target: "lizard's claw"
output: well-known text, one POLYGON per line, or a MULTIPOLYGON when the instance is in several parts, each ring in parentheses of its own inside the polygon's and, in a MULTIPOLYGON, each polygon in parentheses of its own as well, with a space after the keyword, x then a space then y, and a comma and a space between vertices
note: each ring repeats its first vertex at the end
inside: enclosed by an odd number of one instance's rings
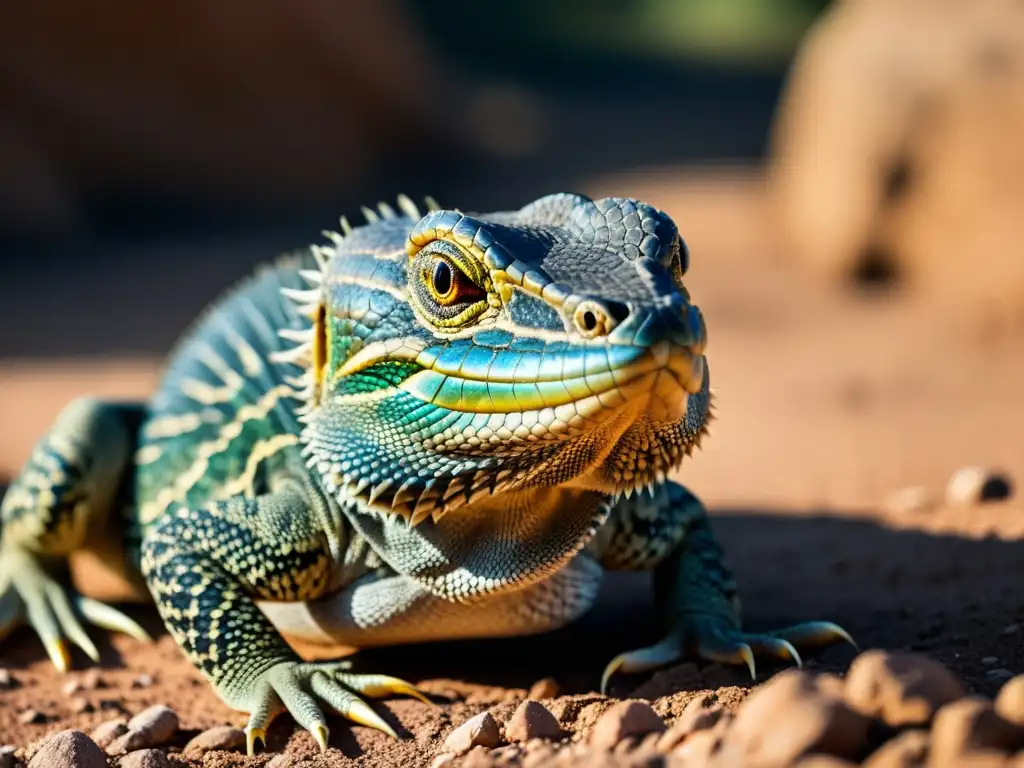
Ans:
POLYGON ((605 668, 601 682, 601 693, 606 692, 611 677, 617 673, 638 673, 652 670, 689 657, 734 664, 745 664, 756 681, 756 655, 791 660, 800 668, 803 662, 797 648, 829 645, 839 642, 848 642, 856 648, 856 644, 847 631, 832 622, 810 622, 775 631, 762 633, 745 633, 739 630, 726 618, 706 615, 692 615, 655 645, 617 655, 605 668))
POLYGON ((293 716, 297 723, 311 733, 322 751, 326 751, 329 732, 321 706, 326 706, 352 722, 379 730, 394 738, 398 737, 390 725, 359 696, 378 698, 394 694, 410 695, 430 704, 424 693, 408 682, 389 676, 346 673, 348 662, 282 662, 272 667, 255 681, 247 692, 226 691, 226 697, 238 708, 251 713, 246 729, 247 753, 252 756, 257 741, 265 743, 266 731, 274 716, 286 710, 293 716))
POLYGON ((77 646, 95 663, 99 662, 98 650, 82 625, 81 618, 104 628, 123 632, 141 640, 149 641, 150 637, 138 624, 117 610, 92 599, 81 596, 68 586, 61 584, 44 568, 35 555, 12 547, 0 551, 0 640, 26 620, 40 638, 51 661, 60 672, 68 672, 72 663, 67 641, 77 646))

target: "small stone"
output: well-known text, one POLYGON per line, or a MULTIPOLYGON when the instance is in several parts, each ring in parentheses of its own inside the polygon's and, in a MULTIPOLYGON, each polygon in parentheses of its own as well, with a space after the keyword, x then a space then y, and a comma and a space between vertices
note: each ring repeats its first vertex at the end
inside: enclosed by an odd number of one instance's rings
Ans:
POLYGON ((990 501, 1004 500, 1009 498, 1012 493, 1012 483, 1008 477, 996 471, 977 466, 963 468, 954 473, 947 486, 946 494, 949 504, 972 505, 990 501))
POLYGON ((106 749, 114 740, 128 732, 127 723, 123 720, 119 719, 104 722, 97 726, 92 732, 90 736, 101 748, 106 749))
POLYGON ((499 727, 490 712, 485 711, 461 724, 450 733, 443 744, 442 751, 458 754, 463 754, 477 746, 492 748, 500 744, 500 734, 499 727))
POLYGON ((930 492, 924 486, 911 486, 902 489, 890 495, 885 502, 885 508, 897 514, 905 514, 930 511, 936 506, 935 500, 930 492))
POLYGON ((0 768, 14 768, 16 764, 16 759, 15 755, 16 751, 16 747, 12 745, 0 746, 0 768))
POLYGON ((177 714, 171 709, 164 705, 153 705, 129 720, 128 725, 130 732, 145 732, 150 740, 146 746, 161 746, 174 737, 179 727, 179 720, 177 714))
POLYGON ((629 700, 617 703, 607 710, 597 721, 590 732, 588 742, 593 746, 606 750, 611 750, 620 742, 631 737, 642 736, 652 733, 666 731, 666 725, 662 719, 646 701, 629 700))
POLYGON ((106 768, 107 760, 103 752, 86 734, 76 730, 65 730, 52 735, 42 743, 29 764, 29 768, 106 768))
POLYGON ((93 708, 90 702, 86 699, 82 697, 74 697, 69 703, 70 711, 74 714, 80 714, 92 711, 93 708))
POLYGON ((9 670, 0 667, 0 690, 9 690, 17 687, 17 681, 12 675, 9 670))
POLYGON ((27 709, 18 714, 18 721, 23 724, 37 724, 45 721, 45 716, 37 710, 33 709, 27 709))
POLYGON ((217 750, 233 750, 246 745, 245 732, 233 726, 224 725, 214 727, 200 733, 188 742, 183 751, 186 757, 192 759, 200 757, 207 752, 217 750))
POLYGON ((975 696, 968 696, 945 705, 936 713, 931 730, 931 761, 937 764, 952 765, 965 753, 981 750, 995 749, 1005 752, 1024 748, 1024 729, 1004 719, 997 713, 991 701, 975 696))
POLYGON ((119 763, 119 768, 171 768, 171 764, 164 752, 156 749, 144 749, 132 752, 122 757, 119 763))
POLYGON ((448 768, 453 765, 456 757, 456 754, 444 752, 437 755, 430 764, 430 768, 448 768))
POLYGON ((998 663, 999 660, 998 657, 992 656, 986 656, 981 659, 980 662, 983 665, 990 666, 998 663))
POLYGON ((1024 675, 1018 675, 1007 682, 1002 686, 995 700, 995 707, 998 714, 1008 721, 1024 727, 1024 675))
POLYGON ((79 679, 82 690, 93 690, 106 687, 106 684, 102 677, 99 669, 94 667, 87 670, 83 673, 79 679))
POLYGON ((927 730, 913 729, 904 732, 884 743, 867 758, 863 764, 863 768, 912 768, 925 765, 928 756, 930 739, 927 730))
POLYGON ((84 689, 80 681, 76 679, 71 679, 62 686, 62 693, 67 696, 72 696, 82 690, 84 689))
POLYGON ((560 692, 560 686, 554 678, 546 677, 535 682, 530 688, 527 695, 528 699, 538 700, 557 697, 560 692))
POLYGON ((1004 668, 997 668, 986 671, 986 677, 998 680, 1009 680, 1014 677, 1014 673, 1011 671, 1004 668))
POLYGON ((657 752, 664 754, 673 750, 686 739, 694 733, 708 729, 714 726, 722 716, 723 708, 719 705, 705 707, 703 698, 699 697, 689 702, 681 714, 668 730, 661 735, 656 745, 657 752))
POLYGON ((718 748, 722 737, 708 729, 688 735, 671 753, 672 758, 678 758, 683 766, 696 766, 713 765, 712 756, 718 748))
POLYGON ((154 680, 149 674, 141 674, 132 680, 132 688, 146 688, 150 687, 154 684, 154 680))
POLYGON ((948 668, 936 661, 917 654, 872 650, 860 654, 852 663, 846 677, 845 698, 852 709, 867 717, 879 718, 892 727, 900 727, 927 724, 940 707, 965 695, 964 687, 948 668))
POLYGON ((561 730, 558 722, 554 715, 538 701, 527 699, 520 704, 505 725, 505 736, 507 740, 515 742, 525 742, 535 738, 548 739, 558 739, 561 735, 561 730))
POLYGON ((266 764, 264 768, 291 768, 294 764, 293 758, 289 755, 281 753, 275 756, 266 764))
POLYGON ((1020 625, 1015 623, 1007 626, 1003 628, 1001 632, 1001 636, 1008 636, 1015 635, 1020 633, 1020 625))
POLYGON ((740 705, 728 734, 728 745, 736 754, 737 762, 751 766, 789 765, 808 755, 822 753, 843 758, 852 758, 861 753, 867 743, 870 719, 852 709, 838 694, 828 679, 820 686, 817 676, 796 670, 787 670, 776 675, 756 690, 740 705))

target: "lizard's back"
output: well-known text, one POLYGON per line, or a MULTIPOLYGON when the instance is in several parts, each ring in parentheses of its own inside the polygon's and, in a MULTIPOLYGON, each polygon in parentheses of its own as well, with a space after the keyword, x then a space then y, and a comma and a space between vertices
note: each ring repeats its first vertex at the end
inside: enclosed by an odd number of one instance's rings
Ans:
POLYGON ((270 358, 292 346, 278 334, 283 329, 299 329, 310 323, 281 294, 281 288, 301 289, 307 287, 299 271, 317 267, 311 254, 294 254, 257 270, 221 297, 186 331, 168 358, 163 378, 151 401, 148 417, 142 424, 135 460, 135 498, 126 538, 133 560, 137 563, 140 538, 163 516, 182 508, 196 508, 214 500, 265 493, 272 478, 296 452, 300 427, 294 388, 286 380, 301 369, 270 358))

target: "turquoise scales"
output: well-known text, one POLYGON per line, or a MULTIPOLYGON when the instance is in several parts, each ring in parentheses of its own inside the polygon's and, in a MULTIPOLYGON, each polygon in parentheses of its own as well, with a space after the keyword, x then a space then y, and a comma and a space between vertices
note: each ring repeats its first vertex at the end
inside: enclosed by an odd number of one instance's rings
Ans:
POLYGON ((66 556, 75 549, 127 550, 126 572, 144 580, 171 635, 229 705, 249 713, 249 751, 277 713, 287 711, 326 746, 325 708, 391 733, 391 729, 362 698, 419 692, 396 677, 350 674, 341 663, 302 663, 278 633, 361 646, 543 632, 571 622, 591 607, 605 569, 652 569, 666 633, 657 645, 616 656, 603 675, 648 670, 688 655, 754 666, 755 653, 800 660, 796 647, 849 639, 834 623, 814 622, 763 635, 742 632, 735 587, 700 501, 667 477, 700 442, 711 414, 705 324, 683 284, 689 254, 669 216, 637 200, 556 194, 514 211, 470 215, 431 204, 423 215, 409 199, 365 213, 367 224, 328 235, 329 245, 283 258, 237 286, 199 318, 174 351, 158 393, 145 405, 77 401, 61 415, 3 501, 0 549, 0 632, 28 620, 60 669, 69 664, 65 638, 96 656, 80 619, 142 637, 142 631, 119 612, 76 594, 66 581, 66 556))

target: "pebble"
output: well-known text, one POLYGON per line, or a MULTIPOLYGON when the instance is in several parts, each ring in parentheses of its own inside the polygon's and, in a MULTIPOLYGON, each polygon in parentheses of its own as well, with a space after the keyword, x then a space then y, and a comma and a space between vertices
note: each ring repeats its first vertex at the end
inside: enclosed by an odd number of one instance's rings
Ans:
POLYGON ((291 756, 281 753, 272 758, 263 768, 291 768, 295 763, 291 756))
POLYGON ((535 682, 530 688, 527 695, 528 699, 538 700, 557 697, 561 690, 559 685, 555 679, 550 677, 546 677, 535 682))
POLYGON ((618 702, 601 715, 591 730, 589 736, 589 744, 602 749, 611 750, 620 742, 631 737, 644 736, 650 733, 659 733, 666 730, 666 724, 647 702, 636 700, 618 702))
POLYGON ((492 748, 500 744, 500 735, 499 726, 490 712, 485 711, 466 721, 454 729, 448 736, 443 744, 442 751, 458 754, 463 754, 470 751, 473 747, 480 746, 492 748))
POLYGON ((535 738, 546 739, 558 739, 561 735, 561 729, 559 723, 552 713, 539 702, 530 698, 521 703, 506 723, 504 728, 506 740, 517 742, 525 742, 535 738))
POLYGON ((861 753, 867 742, 870 724, 869 718, 853 710, 838 694, 831 680, 827 678, 820 685, 816 675, 796 670, 788 670, 778 674, 753 692, 739 707, 732 725, 725 736, 722 749, 731 748, 736 754, 737 762, 751 767, 789 765, 807 755, 821 753, 843 758, 853 757, 861 753))
POLYGON ((76 730, 65 730, 52 735, 42 743, 29 764, 29 768, 106 768, 107 760, 103 752, 86 734, 76 730))
POLYGON ((996 471, 978 466, 972 466, 963 468, 954 473, 947 486, 946 494, 949 504, 970 505, 991 501, 1002 500, 1009 498, 1012 492, 1012 483, 1008 477, 996 471))
POLYGON ((1006 636, 1015 635, 1020 633, 1020 625, 1015 623, 1007 626, 1003 628, 1001 632, 1001 636, 1006 636))
POLYGON ((672 750, 693 734, 713 727, 719 720, 723 713, 723 709, 720 705, 704 706, 704 701, 702 697, 697 697, 687 704, 683 711, 672 726, 660 736, 655 749, 663 754, 672 750))
POLYGON ((942 707, 935 716, 931 731, 931 762, 942 764, 955 764, 962 755, 972 751, 992 749, 1007 751, 1024 747, 1024 730, 999 716, 991 701, 975 696, 967 696, 942 707))
POLYGON ((83 690, 93 690, 106 687, 105 683, 98 668, 91 668, 83 673, 79 679, 83 690))
POLYGON ((43 714, 37 710, 33 709, 27 709, 18 714, 18 721, 23 724, 35 724, 44 722, 45 718, 43 714))
POLYGON ((93 708, 90 702, 86 699, 82 697, 74 697, 69 703, 70 711, 74 714, 80 714, 92 711, 93 708))
POLYGON ((873 650, 862 653, 854 659, 846 676, 845 699, 852 709, 864 716, 878 718, 894 728, 928 723, 940 707, 965 695, 966 691, 961 683, 950 670, 940 663, 919 654, 873 650))
POLYGON ((936 502, 931 493, 923 486, 911 486, 902 489, 890 495, 885 502, 885 507, 892 512, 902 514, 930 511, 936 506, 936 502))
POLYGON ((864 761, 863 768, 911 768, 925 764, 928 755, 930 739, 927 730, 913 729, 904 732, 884 743, 864 761))
POLYGON ((92 732, 90 736, 100 747, 105 749, 117 738, 128 732, 127 723, 121 719, 117 719, 104 722, 97 726, 92 732))
POLYGON ((453 765, 456 757, 456 755, 452 753, 442 753, 435 756, 435 757, 430 764, 430 768, 448 768, 453 765))
POLYGON ((0 768, 13 768, 16 764, 16 760, 15 753, 17 748, 12 745, 0 746, 0 768))
POLYGON ((200 757, 207 752, 217 750, 232 750, 245 746, 245 732, 233 726, 224 725, 211 728, 197 735, 188 742, 183 751, 186 757, 192 759, 200 757))
POLYGON ((980 663, 983 665, 990 666, 995 664, 999 662, 998 657, 992 656, 988 656, 981 658, 980 663))
POLYGON ((0 667, 0 690, 9 690, 17 687, 17 680, 12 675, 9 670, 0 667))
POLYGON ((171 763, 165 753, 156 749, 142 749, 128 754, 121 758, 118 764, 119 768, 171 768, 171 763))
POLYGON ((1024 675, 1018 675, 1007 682, 1002 686, 995 700, 995 708, 998 714, 1006 720, 1024 727, 1024 675))
POLYGON ((177 732, 179 725, 177 714, 166 705, 153 705, 129 720, 127 732, 118 737, 108 745, 107 752, 112 755, 121 755, 138 750, 165 745, 177 732))
POLYGON ((150 687, 154 684, 154 680, 149 674, 141 674, 132 681, 132 688, 146 688, 150 687))
POLYGON ((152 741, 148 746, 156 746, 167 742, 177 733, 179 726, 179 719, 175 711, 164 705, 157 704, 145 709, 129 720, 128 727, 130 732, 146 732, 152 741))

